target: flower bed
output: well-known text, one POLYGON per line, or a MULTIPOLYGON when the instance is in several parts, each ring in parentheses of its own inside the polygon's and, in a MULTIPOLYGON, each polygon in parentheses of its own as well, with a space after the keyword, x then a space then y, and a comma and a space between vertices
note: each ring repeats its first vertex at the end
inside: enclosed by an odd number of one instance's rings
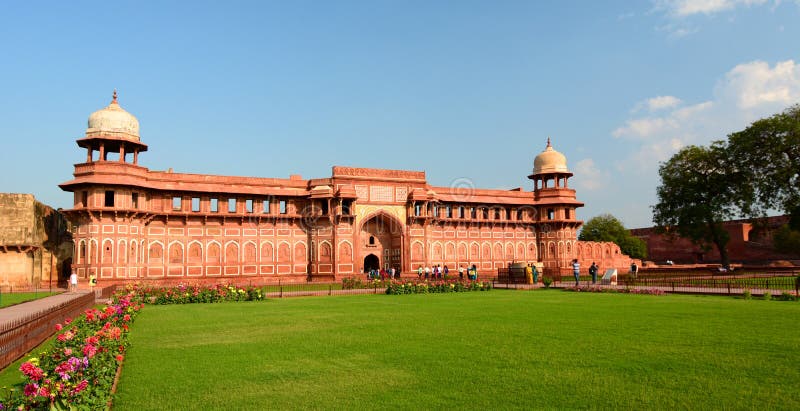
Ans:
POLYGON ((421 281, 391 281, 386 288, 386 294, 391 295, 407 294, 436 293, 464 292, 473 291, 487 291, 492 289, 492 282, 470 281, 465 282, 459 281, 437 281, 433 282, 421 281))
POLYGON ((116 295, 112 303, 100 309, 89 309, 77 318, 56 325, 57 336, 51 348, 25 360, 20 369, 26 378, 22 392, 12 390, 0 400, 0 409, 105 409, 111 398, 111 391, 117 370, 123 359, 128 342, 127 338, 129 326, 143 305, 135 301, 135 293, 116 295))
POLYGON ((188 285, 181 285, 165 288, 146 286, 133 284, 126 286, 126 290, 135 293, 137 300, 145 303, 162 305, 169 304, 212 303, 231 301, 259 301, 265 299, 266 292, 262 288, 249 286, 245 287, 237 287, 233 285, 216 285, 210 286, 188 285))
POLYGON ((608 293, 622 293, 635 294, 658 295, 665 295, 664 291, 656 288, 646 289, 627 288, 621 289, 611 288, 596 286, 575 286, 563 288, 564 291, 581 292, 608 293))

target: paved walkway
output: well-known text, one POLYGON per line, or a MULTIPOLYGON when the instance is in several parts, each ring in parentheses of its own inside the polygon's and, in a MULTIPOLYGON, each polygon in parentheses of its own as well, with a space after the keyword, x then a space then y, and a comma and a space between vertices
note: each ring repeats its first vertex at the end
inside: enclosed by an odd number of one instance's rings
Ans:
POLYGON ((61 304, 93 292, 89 290, 80 290, 76 292, 67 292, 7 307, 0 309, 0 329, 4 325, 15 321, 33 313, 41 311, 53 306, 61 304))

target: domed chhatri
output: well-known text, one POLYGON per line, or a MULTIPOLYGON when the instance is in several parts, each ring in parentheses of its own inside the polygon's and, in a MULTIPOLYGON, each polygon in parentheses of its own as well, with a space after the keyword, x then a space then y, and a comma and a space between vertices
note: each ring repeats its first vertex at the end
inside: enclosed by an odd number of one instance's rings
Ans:
POLYGON ((554 173, 569 173, 567 166, 567 161, 565 156, 561 153, 553 149, 549 136, 547 140, 547 145, 544 151, 535 157, 534 164, 533 174, 554 173))
POLYGON ((136 141, 140 141, 139 132, 139 123, 136 117, 126 111, 119 106, 117 99, 117 92, 114 90, 112 102, 108 106, 93 113, 89 116, 86 137, 90 137, 101 136, 136 141))

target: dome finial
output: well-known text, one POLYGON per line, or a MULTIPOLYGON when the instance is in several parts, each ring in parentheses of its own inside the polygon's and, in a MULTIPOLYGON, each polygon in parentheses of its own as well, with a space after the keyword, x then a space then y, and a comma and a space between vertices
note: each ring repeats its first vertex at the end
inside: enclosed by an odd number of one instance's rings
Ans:
POLYGON ((547 144, 546 148, 548 147, 552 147, 550 137, 548 136, 547 140, 547 144))
POLYGON ((117 92, 116 87, 113 91, 113 98, 111 103, 114 104, 118 104, 117 97, 117 92))

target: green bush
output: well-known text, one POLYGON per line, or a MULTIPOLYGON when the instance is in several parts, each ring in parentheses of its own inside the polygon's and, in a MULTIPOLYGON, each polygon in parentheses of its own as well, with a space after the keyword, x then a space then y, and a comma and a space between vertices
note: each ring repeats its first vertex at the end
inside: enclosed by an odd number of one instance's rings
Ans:
POLYGON ((553 283, 553 279, 549 277, 543 277, 543 279, 542 281, 544 286, 549 289, 552 283, 553 283))
POLYGON ((768 301, 772 299, 772 296, 770 292, 769 291, 765 291, 763 295, 763 299, 766 301, 768 301))
POLYGON ((743 292, 743 299, 747 300, 751 300, 752 299, 752 295, 750 291, 751 290, 745 289, 743 292))

